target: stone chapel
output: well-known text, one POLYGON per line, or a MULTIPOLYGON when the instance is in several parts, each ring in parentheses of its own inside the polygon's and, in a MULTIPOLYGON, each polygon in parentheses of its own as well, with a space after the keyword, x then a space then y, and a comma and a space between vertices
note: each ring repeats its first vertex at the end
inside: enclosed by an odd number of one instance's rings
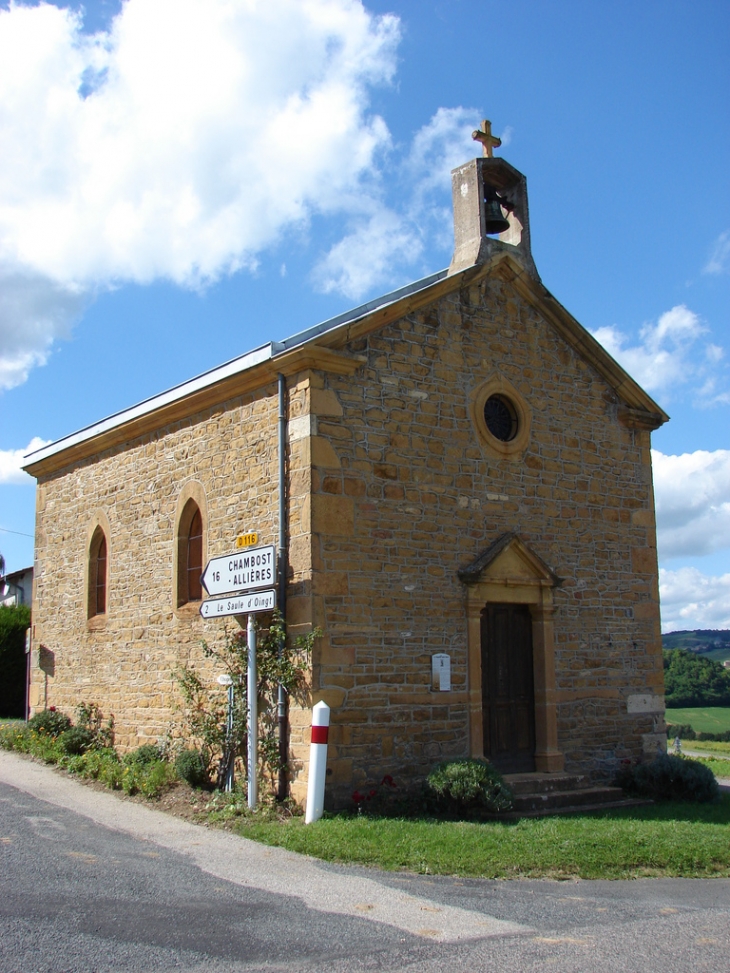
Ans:
MULTIPOLYGON (((620 763, 666 746, 650 433, 669 418, 543 285, 532 258, 526 179, 494 151, 488 123, 477 134, 485 153, 452 172, 455 244, 450 267, 286 339, 268 344, 33 453, 24 466, 37 480, 31 705, 72 711, 82 698, 115 715, 118 744, 128 747, 158 740, 170 723, 176 691, 172 673, 178 664, 192 662, 212 681, 200 644, 221 637, 223 619, 201 617, 201 572, 208 560, 231 552, 237 535, 253 530, 279 553, 278 593, 290 634, 321 628, 311 664, 311 703, 324 699, 331 707, 327 802, 345 804, 353 790, 390 774, 404 783, 425 776, 439 759, 484 755, 506 773, 573 773, 608 781, 620 763)), ((291 794, 301 800, 306 790, 310 711, 291 707, 288 730, 291 794)))

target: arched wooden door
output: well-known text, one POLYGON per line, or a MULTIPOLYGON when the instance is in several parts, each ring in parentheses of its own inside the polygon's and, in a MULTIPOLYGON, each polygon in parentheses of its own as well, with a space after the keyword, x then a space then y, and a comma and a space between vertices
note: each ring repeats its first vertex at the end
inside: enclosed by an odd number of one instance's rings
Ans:
POLYGON ((533 666, 532 619, 529 608, 524 604, 486 604, 481 613, 481 648, 484 754, 503 774, 535 771, 535 712, 533 666))

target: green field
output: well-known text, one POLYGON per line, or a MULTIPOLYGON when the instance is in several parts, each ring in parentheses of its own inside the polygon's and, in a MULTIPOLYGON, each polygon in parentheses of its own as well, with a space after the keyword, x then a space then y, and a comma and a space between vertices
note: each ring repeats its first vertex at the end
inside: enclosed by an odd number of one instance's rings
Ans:
POLYGON ((690 708, 666 708, 666 722, 670 724, 688 724, 697 732, 703 732, 720 733, 730 730, 730 707, 694 707, 690 708))

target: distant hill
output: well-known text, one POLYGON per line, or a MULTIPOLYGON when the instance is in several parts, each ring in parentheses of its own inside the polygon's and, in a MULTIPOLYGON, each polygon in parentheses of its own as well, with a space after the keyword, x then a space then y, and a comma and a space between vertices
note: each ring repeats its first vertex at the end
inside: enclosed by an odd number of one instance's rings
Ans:
POLYGON ((678 649, 702 655, 715 661, 723 662, 730 659, 730 630, 695 630, 667 633, 662 635, 662 645, 664 650, 678 649))

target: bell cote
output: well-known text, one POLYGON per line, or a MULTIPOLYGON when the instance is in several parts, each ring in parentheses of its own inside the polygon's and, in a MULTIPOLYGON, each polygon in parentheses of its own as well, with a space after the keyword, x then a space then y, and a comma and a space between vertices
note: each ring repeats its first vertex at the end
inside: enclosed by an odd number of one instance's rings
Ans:
POLYGON ((482 142, 485 157, 474 159, 452 171, 452 184, 455 245, 449 275, 486 262, 500 252, 510 252, 532 277, 539 278, 531 253, 526 177, 503 159, 492 156, 492 149, 500 144, 500 140, 492 136, 490 122, 484 121, 481 130, 473 133, 474 140, 482 142))

